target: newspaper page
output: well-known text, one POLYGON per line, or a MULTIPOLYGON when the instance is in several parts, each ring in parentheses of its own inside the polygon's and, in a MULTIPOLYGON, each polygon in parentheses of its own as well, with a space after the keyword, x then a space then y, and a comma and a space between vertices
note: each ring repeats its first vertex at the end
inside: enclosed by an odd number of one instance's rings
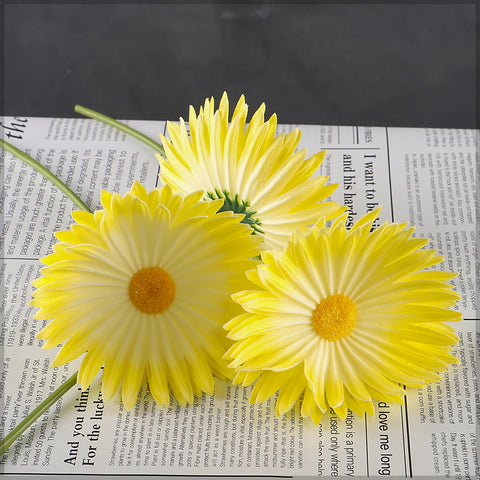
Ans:
MULTIPOLYGON (((348 207, 349 224, 379 204, 383 207, 379 221, 410 222, 416 226, 416 235, 427 236, 446 260, 440 267, 461 273, 453 282, 463 297, 458 306, 465 320, 455 324, 460 340, 454 351, 460 363, 449 368, 440 382, 421 389, 406 390, 405 406, 378 401, 374 417, 351 414, 343 421, 332 412, 324 416, 319 426, 300 416, 298 408, 277 419, 272 399, 257 405, 249 405, 250 389, 216 380, 214 395, 197 398, 192 406, 183 407, 173 402, 168 408, 158 407, 144 388, 133 410, 127 411, 119 401, 104 402, 100 391, 101 373, 85 392, 75 386, 28 429, 0 460, 0 470, 6 477, 20 475, 104 476, 203 477, 267 478, 370 477, 420 478, 429 477, 468 479, 479 474, 477 431, 480 422, 478 372, 478 280, 475 276, 478 214, 475 178, 477 131, 300 125, 303 146, 310 155, 327 148, 327 156, 318 174, 329 175, 332 183, 339 184, 332 198, 348 207)), ((28 306, 33 289, 31 282, 39 276, 40 258, 51 252, 55 232, 69 227, 74 206, 54 185, 16 158, 2 151, 2 242, 3 316, 1 342, 3 367, 0 382, 2 437, 78 369, 81 358, 61 367, 49 367, 57 349, 45 350, 35 336, 45 323, 33 319, 35 308, 28 306)), ((1 125, 5 139, 40 162, 72 188, 92 210, 99 207, 101 189, 123 193, 138 179, 148 190, 158 185, 159 166, 151 148, 104 124, 88 119, 6 117, 1 125)), ((127 121, 129 125, 155 139, 165 128, 165 121, 127 121)), ((290 131, 296 125, 280 125, 278 131, 290 131)))

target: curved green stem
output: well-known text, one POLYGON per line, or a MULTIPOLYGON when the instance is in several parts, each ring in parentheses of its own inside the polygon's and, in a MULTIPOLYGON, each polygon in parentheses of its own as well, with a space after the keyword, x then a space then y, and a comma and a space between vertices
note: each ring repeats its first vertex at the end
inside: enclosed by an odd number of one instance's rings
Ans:
POLYGON ((160 154, 161 156, 165 157, 165 153, 164 149, 161 145, 145 135, 130 127, 107 116, 85 107, 79 105, 75 105, 74 110, 78 113, 93 119, 95 119, 107 124, 120 130, 130 135, 144 143, 160 154))
POLYGON ((55 403, 69 390, 77 383, 77 372, 68 379, 45 400, 38 406, 8 434, 5 438, 0 441, 0 456, 4 454, 19 436, 30 426, 47 410, 55 403))
POLYGON ((88 212, 92 212, 87 205, 65 184, 57 177, 41 164, 25 153, 2 139, 0 139, 0 147, 14 155, 26 163, 31 166, 49 180, 71 199, 80 209, 88 212))

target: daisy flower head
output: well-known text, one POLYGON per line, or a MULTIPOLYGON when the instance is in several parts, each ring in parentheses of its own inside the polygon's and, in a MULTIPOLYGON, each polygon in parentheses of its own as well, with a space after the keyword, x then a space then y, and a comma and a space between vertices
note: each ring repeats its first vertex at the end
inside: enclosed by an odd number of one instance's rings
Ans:
POLYGON ((259 240, 250 234, 249 226, 240 223, 241 216, 226 212, 217 213, 222 201, 214 202, 201 201, 202 191, 182 197, 166 186, 148 192, 136 181, 130 191, 123 196, 102 191, 101 200, 103 209, 90 213, 79 211, 73 212, 74 223, 68 231, 58 233, 54 252, 43 259, 42 276, 34 281, 35 290, 31 304, 39 308, 34 318, 41 320, 52 320, 38 333, 38 338, 46 340, 43 348, 51 348, 63 343, 52 365, 64 364, 84 354, 78 374, 78 380, 84 389, 88 387, 103 365, 102 394, 107 401, 120 389, 125 408, 132 408, 145 379, 154 398, 160 405, 169 405, 171 391, 178 402, 184 405, 203 392, 212 393, 214 387, 213 374, 222 377, 232 377, 222 356, 230 343, 221 325, 241 308, 229 297, 241 283, 245 289, 245 270, 257 264, 251 258, 258 253, 259 240))
POLYGON ((448 308, 455 305, 459 297, 448 282, 457 275, 427 268, 442 262, 435 250, 423 248, 429 240, 412 236, 414 228, 402 223, 386 223, 370 231, 379 211, 373 211, 362 218, 348 231, 345 226, 346 214, 339 217, 327 228, 323 220, 309 229, 298 229, 284 250, 265 251, 261 254, 263 263, 246 275, 258 286, 258 290, 244 290, 232 296, 246 311, 225 324, 229 337, 236 342, 225 354, 237 372, 234 382, 249 385, 255 383, 251 396, 252 403, 264 401, 278 392, 276 403, 277 415, 281 415, 301 401, 301 414, 318 424, 324 412, 331 410, 344 419, 349 409, 359 414, 374 414, 374 400, 403 403, 404 386, 419 387, 442 378, 438 374, 457 360, 449 352, 458 339, 448 322, 460 320, 461 314, 448 308))
POLYGON ((261 105, 246 125, 248 108, 243 95, 239 99, 229 122, 229 101, 225 92, 220 101, 218 110, 214 110, 214 98, 206 99, 198 114, 190 107, 188 129, 183 118, 179 123, 167 122, 169 139, 161 135, 162 142, 165 150, 165 158, 159 155, 161 181, 170 185, 175 192, 184 194, 203 189, 207 199, 224 198, 225 202, 222 209, 245 214, 244 221, 264 240, 263 248, 274 248, 283 247, 296 228, 313 224, 322 216, 330 220, 345 210, 335 202, 323 201, 336 190, 337 184, 327 185, 328 176, 311 176, 318 170, 325 156, 325 150, 306 159, 306 149, 296 150, 302 133, 297 129, 276 135, 277 120, 275 114, 264 122, 265 104, 261 105))

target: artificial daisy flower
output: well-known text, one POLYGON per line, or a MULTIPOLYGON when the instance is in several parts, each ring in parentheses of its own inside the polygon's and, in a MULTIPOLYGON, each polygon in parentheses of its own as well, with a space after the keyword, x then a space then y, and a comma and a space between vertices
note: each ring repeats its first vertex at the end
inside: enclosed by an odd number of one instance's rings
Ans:
POLYGON ((221 98, 218 110, 214 111, 214 99, 207 99, 197 116, 193 107, 189 109, 189 133, 184 120, 180 117, 180 124, 168 122, 167 127, 170 140, 161 135, 166 157, 159 156, 161 181, 172 186, 173 191, 184 194, 203 189, 209 199, 225 198, 223 209, 245 214, 244 222, 249 224, 255 233, 264 237, 264 248, 283 247, 297 227, 314 224, 322 215, 330 220, 345 210, 336 203, 323 201, 336 189, 337 185, 325 185, 329 177, 323 176, 311 177, 319 168, 325 156, 325 150, 307 159, 305 149, 296 151, 302 133, 296 129, 287 134, 275 135, 277 123, 275 114, 264 122, 265 105, 261 104, 246 128, 247 108, 244 96, 240 97, 229 124, 229 105, 226 93, 221 98))
POLYGON ((245 270, 256 265, 250 258, 258 253, 258 239, 251 235, 248 226, 240 223, 242 217, 228 212, 216 213, 222 202, 200 202, 203 191, 186 196, 174 195, 168 186, 148 192, 136 181, 130 192, 123 196, 103 191, 101 198, 103 209, 92 213, 73 211, 74 223, 70 230, 58 233, 54 253, 44 258, 43 276, 34 281, 35 290, 32 305, 40 308, 34 317, 40 320, 52 319, 37 336, 46 340, 44 348, 51 348, 65 341, 52 365, 57 367, 87 352, 81 363, 78 379, 83 389, 87 388, 103 365, 102 388, 103 397, 108 401, 121 387, 121 397, 127 409, 133 406, 145 379, 155 400, 162 405, 170 404, 170 391, 179 402, 184 405, 203 392, 212 393, 214 386, 212 373, 220 377, 232 377, 223 357, 228 344, 222 326, 239 307, 229 298, 239 284, 244 284, 245 270))
POLYGON ((234 293, 233 297, 246 311, 227 323, 228 336, 237 342, 227 351, 226 357, 232 359, 230 366, 238 371, 234 381, 246 385, 255 384, 251 397, 252 402, 262 401, 279 392, 276 404, 278 416, 300 401, 302 416, 310 416, 317 424, 325 411, 332 409, 340 418, 345 418, 348 409, 360 414, 374 414, 374 400, 403 403, 404 386, 419 387, 441 378, 438 373, 457 360, 448 352, 458 339, 448 322, 460 320, 461 314, 449 309, 460 298, 448 282, 455 274, 428 268, 443 260, 433 249, 423 249, 428 239, 412 237, 414 229, 406 224, 386 223, 370 232, 378 211, 374 211, 362 218, 348 231, 345 226, 346 214, 335 220, 329 229, 323 220, 309 229, 298 229, 284 251, 266 251, 261 254, 263 263, 246 275, 259 289, 234 293))

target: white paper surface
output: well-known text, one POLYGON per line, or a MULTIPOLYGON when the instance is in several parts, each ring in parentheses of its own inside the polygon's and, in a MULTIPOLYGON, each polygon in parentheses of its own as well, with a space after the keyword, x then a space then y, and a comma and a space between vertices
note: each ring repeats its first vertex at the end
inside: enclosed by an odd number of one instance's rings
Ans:
MULTIPOLYGON (((298 409, 276 419, 273 400, 251 406, 248 401, 250 389, 216 380, 216 395, 199 397, 192 406, 182 407, 173 402, 169 408, 160 408, 143 389, 134 410, 126 411, 118 400, 104 404, 100 389, 101 373, 85 393, 75 386, 11 447, 1 460, 1 473, 15 475, 59 474, 91 477, 108 474, 120 478, 152 475, 156 478, 210 476, 313 478, 321 477, 472 478, 479 474, 477 432, 479 421, 478 350, 478 281, 475 277, 478 211, 475 177, 477 161, 474 140, 479 131, 361 127, 310 126, 300 126, 303 133, 300 147, 307 147, 309 156, 326 147, 328 153, 319 174, 330 175, 332 183, 340 183, 332 198, 348 207, 351 223, 376 206, 382 205, 380 221, 410 222, 416 226, 416 235, 431 237, 430 245, 446 256, 441 268, 461 273, 453 282, 463 297, 458 306, 465 320, 456 324, 460 341, 454 351, 461 364, 449 368, 442 381, 422 390, 406 390, 406 406, 378 402, 374 417, 349 414, 344 422, 333 414, 325 415, 319 427, 300 417, 298 409)), ((78 368, 81 358, 60 368, 48 366, 58 350, 41 350, 42 342, 34 338, 44 323, 32 319, 35 308, 28 306, 33 288, 30 282, 39 275, 40 258, 50 252, 55 240, 53 232, 68 228, 74 204, 38 173, 9 154, 2 152, 3 183, 1 197, 3 212, 2 238, 4 242, 2 267, 4 317, 2 327, 3 370, 0 380, 2 437, 78 368)), ((159 166, 151 149, 114 129, 91 120, 7 117, 2 121, 6 140, 30 154, 62 179, 93 209, 98 208, 101 188, 124 193, 136 178, 149 190, 157 185, 159 166)), ((165 122, 131 121, 127 123, 155 139, 164 132, 165 122)), ((296 126, 280 125, 278 130, 288 131, 296 126)))

